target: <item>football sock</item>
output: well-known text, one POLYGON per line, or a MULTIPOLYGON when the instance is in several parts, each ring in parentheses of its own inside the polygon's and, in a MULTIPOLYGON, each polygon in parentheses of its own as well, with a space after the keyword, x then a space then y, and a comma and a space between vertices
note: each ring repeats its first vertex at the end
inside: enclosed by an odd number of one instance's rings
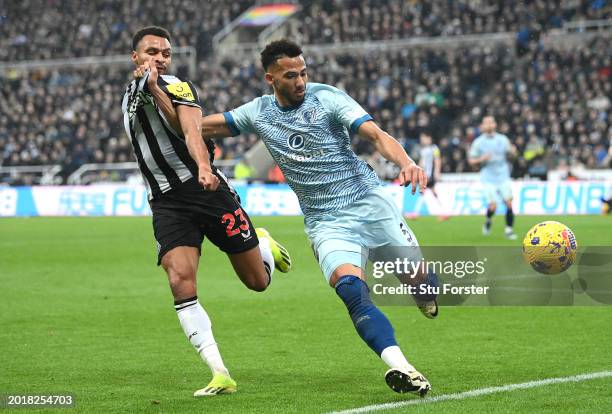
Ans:
POLYGON ((347 308, 356 330, 362 339, 379 357, 385 349, 391 346, 397 346, 393 329, 389 321, 386 317, 372 302, 369 293, 369 289, 365 282, 356 276, 352 275, 341 276, 335 286, 336 293, 343 301, 347 308))
POLYGON ((399 347, 400 346, 389 346, 383 350, 380 356, 383 361, 391 368, 398 368, 407 372, 417 371, 407 360, 399 347))
POLYGON ((212 327, 210 319, 205 311, 199 303, 197 296, 191 298, 174 302, 174 306, 178 316, 181 325, 185 334, 198 353, 210 368, 213 374, 220 373, 229 375, 228 371, 223 362, 212 332, 212 327))
POLYGON ((485 225, 488 231, 488 229, 490 229, 492 221, 492 216, 494 215, 495 211, 496 210, 487 209, 486 216, 486 220, 485 225))
POLYGON ((275 269, 275 264, 272 252, 270 246, 270 241, 264 237, 260 237, 259 240, 259 247, 263 261, 265 269, 267 273, 269 278, 268 285, 271 283, 272 275, 275 269))
POLYGON ((512 227, 514 222, 514 214, 512 208, 508 208, 506 212, 506 223, 507 227, 512 227))

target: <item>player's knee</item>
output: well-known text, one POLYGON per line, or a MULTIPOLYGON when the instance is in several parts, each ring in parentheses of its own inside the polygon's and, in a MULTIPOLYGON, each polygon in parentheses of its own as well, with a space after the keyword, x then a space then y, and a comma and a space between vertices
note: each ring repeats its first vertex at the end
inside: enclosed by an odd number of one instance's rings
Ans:
POLYGON ((169 284, 172 291, 175 295, 181 293, 182 295, 186 291, 193 291, 195 295, 196 275, 196 269, 188 263, 174 262, 170 262, 165 268, 168 275, 169 284))

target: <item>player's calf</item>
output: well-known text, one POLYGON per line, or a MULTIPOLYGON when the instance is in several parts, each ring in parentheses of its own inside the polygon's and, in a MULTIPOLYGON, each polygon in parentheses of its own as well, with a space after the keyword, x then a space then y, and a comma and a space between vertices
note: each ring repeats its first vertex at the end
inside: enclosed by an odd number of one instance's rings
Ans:
POLYGON ((358 334, 371 349, 379 355, 388 347, 397 345, 394 334, 394 331, 389 321, 386 317, 372 302, 369 294, 369 290, 365 282, 358 277, 353 275, 346 275, 339 278, 335 286, 336 293, 344 302, 358 334))
POLYGON ((274 264, 270 265, 271 259, 261 258, 264 256, 257 246, 245 252, 234 254, 229 254, 228 256, 236 273, 247 288, 259 292, 266 290, 270 283, 273 270, 274 270, 274 264))

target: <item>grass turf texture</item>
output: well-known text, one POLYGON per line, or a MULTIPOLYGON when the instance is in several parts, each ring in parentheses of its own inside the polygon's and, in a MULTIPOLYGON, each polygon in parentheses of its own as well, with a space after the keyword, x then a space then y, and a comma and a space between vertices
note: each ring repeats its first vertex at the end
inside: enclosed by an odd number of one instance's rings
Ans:
MULTIPOLYGON (((294 271, 287 276, 277 272, 271 288, 262 294, 249 291, 241 285, 223 254, 206 242, 199 274, 199 297, 212 318, 215 335, 225 360, 240 389, 236 394, 204 399, 192 399, 192 391, 206 385, 211 375, 184 337, 172 307, 172 300, 163 271, 155 266, 155 247, 149 218, 41 218, 0 220, 0 394, 36 394, 73 393, 77 402, 73 409, 46 409, 46 412, 83 413, 136 412, 323 412, 416 398, 391 392, 384 383, 385 366, 358 338, 343 306, 320 273, 303 232, 301 217, 276 218, 254 217, 256 225, 265 227, 293 253, 294 271)), ((443 308, 438 321, 425 320, 415 307, 388 307, 383 309, 395 326, 397 338, 410 359, 433 383, 432 396, 491 386, 612 369, 612 307, 519 308, 443 308)), ((582 383, 563 384, 388 411, 433 412, 612 412, 611 377, 582 383)), ((503 217, 496 217, 492 235, 486 239, 480 235, 482 217, 462 217, 438 224, 433 217, 409 222, 422 244, 520 244, 503 239, 503 217)), ((612 245, 610 217, 582 216, 559 218, 573 229, 580 245, 612 245)), ((518 217, 516 228, 520 240, 529 227, 546 217, 518 217)))

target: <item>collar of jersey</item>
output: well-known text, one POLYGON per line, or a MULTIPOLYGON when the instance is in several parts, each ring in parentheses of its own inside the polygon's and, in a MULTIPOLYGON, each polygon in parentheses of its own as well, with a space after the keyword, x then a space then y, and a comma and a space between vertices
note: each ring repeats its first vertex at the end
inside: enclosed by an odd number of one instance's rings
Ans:
POLYGON ((274 98, 274 102, 277 108, 282 111, 285 112, 291 111, 296 109, 300 107, 304 102, 305 100, 305 96, 301 103, 291 106, 286 106, 284 107, 280 105, 276 99, 277 98, 274 98))

